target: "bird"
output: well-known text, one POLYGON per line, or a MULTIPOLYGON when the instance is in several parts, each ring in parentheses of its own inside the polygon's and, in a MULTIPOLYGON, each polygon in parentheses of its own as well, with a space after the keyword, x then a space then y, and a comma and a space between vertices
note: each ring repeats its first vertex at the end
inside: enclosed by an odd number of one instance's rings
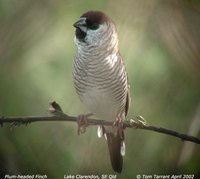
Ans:
POLYGON ((130 87, 125 66, 121 55, 119 51, 119 44, 118 35, 115 23, 108 15, 101 11, 88 11, 81 15, 81 16, 73 25, 75 28, 75 34, 74 41, 77 47, 77 49, 73 63, 73 80, 75 89, 81 101, 90 112, 89 115, 80 115, 78 118, 85 121, 91 114, 99 118, 111 121, 113 121, 113 127, 98 126, 98 136, 100 137, 103 135, 107 141, 110 157, 112 167, 114 171, 121 173, 123 166, 123 157, 125 154, 124 132, 123 123, 127 115, 130 104, 130 87))

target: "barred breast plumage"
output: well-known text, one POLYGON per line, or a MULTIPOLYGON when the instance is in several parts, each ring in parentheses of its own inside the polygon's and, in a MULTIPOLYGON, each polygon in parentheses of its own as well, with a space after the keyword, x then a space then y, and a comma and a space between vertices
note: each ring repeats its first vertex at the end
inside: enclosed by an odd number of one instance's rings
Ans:
MULTIPOLYGON (((94 114, 101 119, 115 121, 120 123, 125 119, 129 106, 129 88, 126 70, 118 48, 118 38, 115 26, 112 20, 102 12, 96 11, 89 11, 81 16, 79 20, 74 24, 76 31, 75 42, 77 46, 77 53, 74 59, 73 66, 73 74, 74 84, 76 91, 84 105, 94 114)), ((104 135, 105 135, 108 142, 108 146, 113 169, 118 172, 122 172, 123 156, 125 152, 124 135, 122 128, 118 128, 116 133, 106 131, 104 135)), ((108 129, 104 129, 104 131, 108 129)))
POLYGON ((125 114, 125 110, 126 100, 128 88, 127 77, 124 65, 122 61, 121 57, 119 53, 113 54, 108 54, 103 56, 101 55, 93 57, 91 55, 85 56, 81 54, 77 54, 77 55, 74 61, 74 68, 73 72, 74 80, 74 84, 77 92, 81 100, 89 110, 97 116, 103 119, 111 120, 115 120, 116 116, 125 114))

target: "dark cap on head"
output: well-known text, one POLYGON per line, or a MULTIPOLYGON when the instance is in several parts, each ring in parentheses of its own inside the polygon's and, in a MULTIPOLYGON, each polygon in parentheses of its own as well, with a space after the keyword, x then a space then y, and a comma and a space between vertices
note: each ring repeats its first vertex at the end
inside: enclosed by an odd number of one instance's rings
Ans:
POLYGON ((85 17, 86 19, 86 21, 88 25, 93 24, 103 24, 103 23, 111 20, 107 15, 100 11, 89 11, 85 13, 80 17, 85 17))

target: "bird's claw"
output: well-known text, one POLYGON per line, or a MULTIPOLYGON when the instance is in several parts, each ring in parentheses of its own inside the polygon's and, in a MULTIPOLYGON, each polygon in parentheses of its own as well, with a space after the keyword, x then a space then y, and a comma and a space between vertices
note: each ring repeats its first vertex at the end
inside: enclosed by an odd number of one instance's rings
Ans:
POLYGON ((120 117, 117 117, 113 124, 115 126, 116 126, 121 139, 124 140, 124 135, 123 131, 125 128, 123 121, 124 120, 120 117))
POLYGON ((122 118, 118 117, 117 117, 113 124, 113 125, 118 127, 119 128, 124 129, 125 128, 122 118))

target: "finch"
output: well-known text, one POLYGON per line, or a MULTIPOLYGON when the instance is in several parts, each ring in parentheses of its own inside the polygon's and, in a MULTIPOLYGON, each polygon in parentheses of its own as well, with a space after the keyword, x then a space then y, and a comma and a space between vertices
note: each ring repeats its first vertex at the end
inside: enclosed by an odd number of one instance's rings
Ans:
POLYGON ((105 13, 98 11, 88 11, 81 16, 78 21, 74 23, 74 27, 76 28, 74 41, 77 47, 77 51, 73 63, 73 80, 76 91, 82 102, 90 112, 99 118, 113 121, 116 126, 108 128, 110 127, 99 126, 100 131, 105 137, 107 141, 112 167, 114 171, 121 173, 123 164, 123 157, 125 154, 125 147, 123 126, 123 122, 128 112, 130 100, 130 95, 126 69, 119 51, 118 42, 118 34, 114 22, 105 13))

